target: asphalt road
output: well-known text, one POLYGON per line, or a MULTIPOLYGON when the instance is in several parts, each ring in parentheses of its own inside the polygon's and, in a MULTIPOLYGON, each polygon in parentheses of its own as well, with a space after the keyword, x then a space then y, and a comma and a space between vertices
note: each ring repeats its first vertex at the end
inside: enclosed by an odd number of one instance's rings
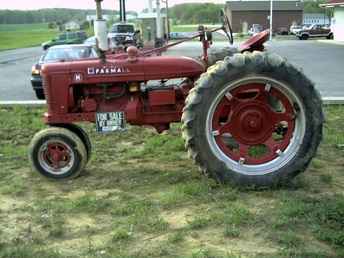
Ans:
POLYGON ((38 61, 39 58, 42 53, 42 47, 36 47, 34 48, 28 48, 6 51, 0 52, 0 101, 23 100, 36 100, 36 97, 30 83, 31 68, 34 63, 38 61))
MULTIPOLYGON (((316 86, 324 97, 335 96, 344 96, 344 74, 343 70, 344 64, 344 45, 338 45, 319 42, 312 40, 307 41, 289 40, 284 41, 275 41, 267 44, 267 49, 287 58, 292 63, 302 68, 307 76, 315 82, 316 86)), ((38 60, 42 52, 40 47, 30 48, 7 51, 0 52, 0 101, 23 100, 35 100, 36 98, 30 84, 30 74, 32 65, 38 60)), ((176 55, 184 55, 193 57, 201 55, 201 46, 199 42, 187 42, 170 50, 169 54, 176 55)), ((221 48, 227 45, 225 42, 218 42, 212 47, 221 48)))

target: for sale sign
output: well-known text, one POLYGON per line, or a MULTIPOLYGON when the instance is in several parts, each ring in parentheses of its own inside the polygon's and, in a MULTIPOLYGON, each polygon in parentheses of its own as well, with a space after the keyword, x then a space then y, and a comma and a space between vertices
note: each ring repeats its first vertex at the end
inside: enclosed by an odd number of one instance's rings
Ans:
POLYGON ((125 130, 125 125, 126 125, 124 112, 98 112, 100 113, 96 113, 96 126, 97 132, 103 133, 107 133, 117 131, 121 131, 125 130))

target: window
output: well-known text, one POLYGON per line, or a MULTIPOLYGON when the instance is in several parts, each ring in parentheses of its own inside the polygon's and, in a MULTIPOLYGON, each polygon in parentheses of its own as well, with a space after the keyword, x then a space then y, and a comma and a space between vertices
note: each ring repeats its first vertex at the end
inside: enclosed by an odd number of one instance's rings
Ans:
POLYGON ((66 40, 67 39, 67 35, 65 33, 60 35, 59 35, 58 39, 61 40, 66 40))

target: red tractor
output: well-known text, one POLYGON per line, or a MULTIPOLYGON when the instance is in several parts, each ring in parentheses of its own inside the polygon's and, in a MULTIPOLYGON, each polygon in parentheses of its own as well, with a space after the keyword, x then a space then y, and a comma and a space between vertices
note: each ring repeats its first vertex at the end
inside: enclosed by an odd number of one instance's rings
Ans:
POLYGON ((108 132, 125 130, 126 124, 152 126, 160 133, 169 129, 170 124, 181 121, 183 134, 188 152, 203 173, 221 182, 231 182, 241 185, 271 186, 288 180, 305 170, 315 154, 322 137, 323 116, 321 99, 312 82, 298 69, 277 55, 263 52, 263 43, 267 40, 268 32, 263 32, 250 39, 238 49, 232 48, 224 52, 207 55, 213 32, 223 30, 232 44, 233 40, 231 26, 227 17, 223 14, 223 27, 210 31, 201 26, 198 35, 203 45, 203 61, 184 57, 159 56, 154 54, 181 42, 171 44, 163 48, 142 52, 135 47, 129 47, 126 53, 111 55, 105 54, 108 49, 104 23, 101 19, 101 0, 96 0, 97 5, 98 21, 94 23, 100 57, 96 59, 58 63, 44 65, 42 72, 48 108, 48 112, 44 115, 44 122, 51 127, 36 134, 31 142, 29 154, 33 169, 50 178, 61 179, 76 177, 83 171, 91 155, 91 145, 87 134, 74 123, 83 122, 96 123, 97 132, 108 132))

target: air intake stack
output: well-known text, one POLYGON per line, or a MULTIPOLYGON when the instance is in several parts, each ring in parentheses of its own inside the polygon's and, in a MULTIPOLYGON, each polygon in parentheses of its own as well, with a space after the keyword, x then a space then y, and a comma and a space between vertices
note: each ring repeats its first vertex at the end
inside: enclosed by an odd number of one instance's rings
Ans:
POLYGON ((107 36, 107 23, 105 19, 103 19, 102 13, 101 2, 104 0, 95 0, 96 2, 96 14, 97 18, 94 22, 94 31, 97 42, 97 46, 101 54, 101 57, 104 58, 105 56, 105 52, 109 50, 109 44, 107 36))

